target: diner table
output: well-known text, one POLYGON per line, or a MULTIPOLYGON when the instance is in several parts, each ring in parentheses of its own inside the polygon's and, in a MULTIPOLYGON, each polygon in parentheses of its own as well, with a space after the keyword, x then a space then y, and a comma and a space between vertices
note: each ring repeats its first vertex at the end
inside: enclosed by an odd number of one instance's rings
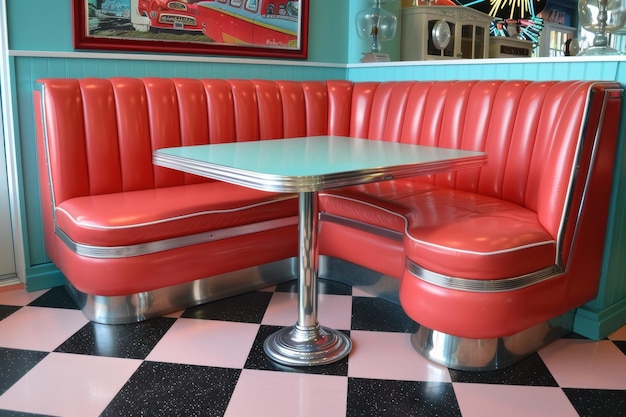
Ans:
POLYGON ((484 166, 488 156, 482 152, 424 146, 387 141, 336 136, 314 136, 310 137, 258 140, 157 149, 153 155, 153 163, 157 165, 261 190, 298 194, 298 239, 299 245, 298 266, 298 318, 294 326, 285 327, 269 336, 264 342, 264 350, 269 358, 283 365, 294 366, 307 366, 328 364, 342 359, 348 355, 352 347, 351 339, 340 331, 319 325, 317 317, 317 247, 318 191, 353 185, 484 166))

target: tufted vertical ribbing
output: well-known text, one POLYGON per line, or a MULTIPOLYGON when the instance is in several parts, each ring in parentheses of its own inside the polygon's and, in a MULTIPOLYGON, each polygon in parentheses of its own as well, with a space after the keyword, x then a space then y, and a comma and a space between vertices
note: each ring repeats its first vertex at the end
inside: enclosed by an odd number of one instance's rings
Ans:
POLYGON ((56 202, 82 195, 128 191, 206 181, 202 178, 154 166, 151 152, 163 147, 329 134, 484 151, 489 154, 489 163, 483 168, 438 174, 418 179, 504 199, 536 211, 544 226, 555 236, 561 220, 553 214, 567 196, 568 183, 556 176, 572 176, 572 161, 582 133, 570 126, 579 126, 590 82, 541 82, 496 80, 488 81, 393 82, 295 81, 143 78, 86 79, 79 80, 43 80, 48 134, 67 136, 61 148, 50 149, 51 158, 70 163, 52 163, 56 202), (573 117, 577 118, 576 123, 560 123, 573 117), (72 165, 72 171, 57 168, 72 165))

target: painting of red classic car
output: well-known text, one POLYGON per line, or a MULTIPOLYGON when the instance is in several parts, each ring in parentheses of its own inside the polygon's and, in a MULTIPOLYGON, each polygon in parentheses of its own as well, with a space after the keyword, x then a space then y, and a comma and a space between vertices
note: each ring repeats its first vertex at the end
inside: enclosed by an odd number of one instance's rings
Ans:
POLYGON ((74 48, 81 50, 100 49, 148 52, 187 53, 210 55, 231 55, 280 58, 306 58, 308 41, 308 18, 309 0, 72 0, 74 48))
POLYGON ((153 30, 201 31, 201 27, 197 18, 197 4, 198 0, 138 0, 137 6, 139 15, 148 18, 151 31, 153 30))
POLYGON ((197 2, 198 19, 204 34, 213 41, 218 43, 247 45, 256 45, 270 48, 295 49, 299 48, 300 4, 298 0, 213 0, 197 2))

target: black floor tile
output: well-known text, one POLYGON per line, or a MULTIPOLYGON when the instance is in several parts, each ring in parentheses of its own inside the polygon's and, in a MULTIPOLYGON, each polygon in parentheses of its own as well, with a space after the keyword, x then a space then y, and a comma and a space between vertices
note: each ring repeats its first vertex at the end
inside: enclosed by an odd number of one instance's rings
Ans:
POLYGON ((0 347, 0 396, 20 379, 45 357, 49 354, 45 352, 5 348, 0 347))
POLYGON ((122 325, 109 325, 90 322, 59 346, 54 352, 82 354, 133 359, 145 359, 150 352, 177 319, 161 317, 134 324, 122 325))
POLYGON ((1 410, 0 408, 0 417, 56 417, 54 416, 46 415, 29 413, 16 411, 8 410, 1 410))
MULTIPOLYGON (((626 356, 626 341, 613 341, 613 342, 626 356)), ((625 377, 626 379, 626 376, 625 377)))
POLYGON ((382 299, 371 297, 353 297, 352 304, 352 330, 413 333, 418 330, 418 325, 406 315, 401 306, 382 299))
POLYGON ((1 320, 7 317, 12 314, 16 311, 22 308, 18 306, 0 305, 0 320, 1 320))
POLYGON ((384 380, 353 378, 349 378, 348 385, 347 417, 370 417, 374 416, 381 417, 418 417, 427 416, 450 417, 461 417, 461 412, 452 385, 447 383, 384 380))
POLYGON ((194 416, 211 417, 223 416, 241 372, 239 369, 219 368, 178 364, 174 364, 148 361, 143 363, 102 413, 100 417, 163 416, 194 416))
POLYGON ((266 309, 272 297, 272 293, 263 291, 256 291, 211 302, 190 308, 183 313, 182 317, 187 318, 204 319, 253 323, 259 324, 262 320, 266 309))
POLYGON ((450 375, 453 382, 492 384, 539 386, 557 387, 558 385, 550 372, 543 362, 538 354, 534 354, 512 366, 503 369, 491 371, 462 371, 449 369, 450 375))
MULTIPOLYGON (((314 374, 343 376, 347 376, 348 366, 348 359, 346 358, 336 362, 325 365, 292 367, 283 365, 273 361, 265 354, 263 346, 266 339, 272 334, 283 328, 279 326, 270 326, 262 325, 258 332, 248 357, 244 366, 245 369, 266 370, 314 374)), ((349 335, 348 331, 343 333, 349 335)))
POLYGON ((30 306, 45 307, 57 308, 74 309, 79 309, 79 308, 64 287, 56 287, 49 290, 29 304, 30 306))
POLYGON ((626 391, 607 390, 577 389, 563 388, 564 392, 578 413, 580 417, 621 417, 626 416, 626 391))

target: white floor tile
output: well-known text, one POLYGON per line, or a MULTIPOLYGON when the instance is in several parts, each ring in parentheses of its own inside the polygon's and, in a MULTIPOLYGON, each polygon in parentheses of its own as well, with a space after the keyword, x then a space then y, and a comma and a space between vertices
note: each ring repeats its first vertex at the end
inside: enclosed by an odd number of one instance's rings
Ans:
POLYGON ((236 386, 224 417, 262 416, 281 417, 345 417, 346 413, 347 383, 347 377, 266 371, 250 370, 244 369, 236 386))
POLYGON ((96 417, 100 414, 141 364, 140 360, 57 353, 51 353, 0 397, 0 408, 25 412, 68 417, 96 417))
POLYGON ((162 338, 147 357, 147 360, 174 363, 234 368, 243 368, 259 328, 258 324, 180 318, 174 324, 162 338))
POLYGON ((427 361, 414 350, 410 342, 410 335, 405 333, 394 333, 359 331, 354 330, 350 333, 354 348, 350 354, 348 374, 350 377, 397 380, 444 382, 451 382, 450 375, 447 368, 439 366, 427 361))
POLYGON ((54 350, 77 331, 89 322, 79 310, 33 307, 25 306, 0 322, 0 346, 19 349, 50 351, 54 350))
MULTIPOLYGON (((352 297, 348 296, 327 294, 320 294, 318 297, 318 322, 323 326, 339 330, 349 330, 351 326, 352 304, 352 297)), ((280 292, 274 293, 261 323, 266 325, 289 326, 296 324, 298 316, 298 309, 297 294, 293 293, 280 292)))
POLYGON ((352 290, 352 294, 353 296, 364 297, 370 297, 374 298, 375 296, 360 289, 355 287, 353 287, 352 290))
POLYGON ((560 388, 554 387, 538 387, 507 385, 479 384, 453 383, 454 389, 463 417, 573 417, 578 417, 578 414, 560 388))
POLYGON ((14 289, 0 292, 0 305, 24 306, 30 303, 45 293, 47 290, 36 291, 32 292, 28 292, 23 289, 14 289))
POLYGON ((585 388, 626 390, 626 356, 610 341, 606 340, 597 342, 581 339, 560 339, 539 351, 540 356, 561 388, 585 388))

